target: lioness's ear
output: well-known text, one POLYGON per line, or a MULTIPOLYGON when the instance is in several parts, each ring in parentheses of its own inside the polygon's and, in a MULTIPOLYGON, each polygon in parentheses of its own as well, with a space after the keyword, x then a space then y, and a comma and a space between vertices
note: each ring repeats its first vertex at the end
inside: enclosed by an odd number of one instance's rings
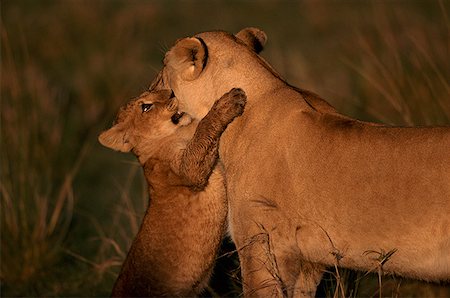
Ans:
POLYGON ((262 51, 265 44, 267 40, 267 36, 265 32, 257 28, 252 27, 248 27, 243 29, 236 34, 236 37, 240 39, 257 53, 259 53, 262 51))
POLYGON ((165 65, 174 69, 181 74, 182 79, 190 81, 196 79, 200 74, 204 68, 207 58, 207 50, 206 46, 202 40, 198 38, 185 38, 176 42, 176 43, 166 55, 164 61, 165 65))
POLYGON ((117 151, 125 152, 129 152, 132 148, 131 142, 129 144, 127 133, 117 124, 107 130, 101 133, 98 138, 99 142, 104 146, 117 151))

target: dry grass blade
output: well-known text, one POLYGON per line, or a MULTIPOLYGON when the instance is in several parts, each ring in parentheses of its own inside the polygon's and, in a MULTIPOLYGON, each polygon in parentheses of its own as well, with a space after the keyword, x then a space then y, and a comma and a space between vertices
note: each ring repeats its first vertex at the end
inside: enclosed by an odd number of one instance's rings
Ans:
POLYGON ((330 252, 333 256, 335 260, 334 265, 335 272, 332 274, 335 276, 337 284, 338 291, 335 291, 333 297, 335 298, 339 297, 339 292, 341 295, 341 297, 346 297, 345 294, 345 288, 343 283, 343 279, 341 277, 339 269, 339 263, 340 261, 344 256, 336 247, 327 231, 322 227, 319 224, 319 227, 326 235, 331 245, 333 250, 330 252))
POLYGON ((11 231, 11 235, 18 235, 18 222, 16 212, 10 195, 6 189, 3 183, 3 182, 0 181, 1 198, 2 208, 4 211, 4 218, 7 229, 11 231))
POLYGON ((393 255, 398 251, 395 247, 387 252, 385 252, 382 248, 380 251, 370 250, 364 252, 364 255, 370 255, 374 254, 378 256, 378 257, 372 259, 377 263, 375 268, 371 270, 366 273, 367 274, 373 271, 373 270, 377 270, 378 277, 379 291, 379 297, 381 298, 382 296, 382 283, 383 269, 383 265, 390 260, 393 255))
POLYGON ((78 260, 87 264, 93 267, 97 272, 101 272, 101 273, 105 272, 115 277, 115 274, 107 270, 111 267, 120 266, 121 266, 122 262, 123 261, 117 260, 108 260, 104 262, 100 263, 96 263, 80 255, 69 250, 65 250, 66 253, 71 256, 78 260))

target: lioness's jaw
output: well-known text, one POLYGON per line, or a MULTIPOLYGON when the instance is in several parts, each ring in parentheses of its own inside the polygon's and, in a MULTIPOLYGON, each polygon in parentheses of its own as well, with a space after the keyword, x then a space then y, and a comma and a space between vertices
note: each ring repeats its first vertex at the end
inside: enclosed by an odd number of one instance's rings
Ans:
POLYGON ((179 73, 182 80, 191 81, 197 78, 203 70, 205 66, 207 58, 207 49, 205 44, 198 38, 185 38, 178 41, 166 55, 164 59, 164 64, 169 68, 173 69, 173 71, 179 73))
POLYGON ((98 139, 101 144, 106 147, 117 151, 126 152, 130 152, 132 148, 131 142, 128 142, 126 132, 124 131, 117 124, 109 129, 103 132, 99 135, 98 139))
POLYGON ((248 46, 257 53, 260 53, 263 49, 267 41, 267 36, 265 32, 257 28, 251 27, 247 27, 249 28, 245 28, 238 32, 235 36, 245 43, 248 46))

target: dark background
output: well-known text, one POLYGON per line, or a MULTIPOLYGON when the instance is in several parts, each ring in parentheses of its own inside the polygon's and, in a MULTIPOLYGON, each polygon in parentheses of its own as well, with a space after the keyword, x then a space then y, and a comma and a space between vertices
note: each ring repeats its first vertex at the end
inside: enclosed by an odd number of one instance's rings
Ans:
MULTIPOLYGON (((292 84, 316 92, 345 114, 361 119, 400 125, 450 124, 449 49, 449 1, 444 1, 136 1, 113 0, 1 1, 1 181, 1 296, 107 296, 147 205, 146 188, 140 168, 133 156, 114 152, 100 146, 97 141, 98 133, 110 125, 119 106, 146 89, 160 67, 164 52, 179 38, 214 29, 221 29, 235 33, 244 27, 255 26, 264 30, 270 38, 262 55, 292 84)), ((383 276, 383 296, 449 296, 448 285, 429 284, 383 276)), ((237 296, 240 292, 239 272, 235 254, 221 258, 207 295, 237 296)), ((378 296, 377 275, 339 270, 347 296, 378 296)), ((320 295, 333 296, 336 285, 334 268, 321 284, 320 295)))

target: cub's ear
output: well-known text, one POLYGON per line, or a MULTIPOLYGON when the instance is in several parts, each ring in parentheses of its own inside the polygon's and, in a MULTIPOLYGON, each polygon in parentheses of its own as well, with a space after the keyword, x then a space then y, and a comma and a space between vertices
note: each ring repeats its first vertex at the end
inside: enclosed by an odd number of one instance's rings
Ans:
POLYGON ((248 27, 243 29, 236 34, 236 37, 240 39, 257 53, 260 53, 263 49, 263 48, 267 41, 267 36, 265 32, 257 28, 252 27, 248 27))
POLYGON ((174 45, 166 55, 164 59, 164 64, 169 67, 174 69, 176 72, 180 73, 182 79, 189 81, 196 79, 200 74, 203 70, 206 63, 207 57, 207 50, 206 46, 202 40, 198 38, 192 37, 194 38, 184 38, 176 42, 175 47, 174 45))
POLYGON ((132 149, 132 145, 129 142, 127 133, 121 128, 119 124, 116 124, 108 130, 101 133, 98 138, 99 142, 104 146, 114 150, 124 152, 128 152, 132 149))

